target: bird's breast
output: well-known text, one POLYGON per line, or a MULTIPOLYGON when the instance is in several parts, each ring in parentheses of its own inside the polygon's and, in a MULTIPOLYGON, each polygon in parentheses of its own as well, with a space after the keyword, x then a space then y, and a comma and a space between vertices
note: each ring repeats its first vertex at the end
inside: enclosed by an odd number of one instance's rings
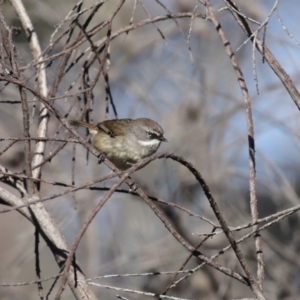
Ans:
POLYGON ((109 160, 110 160, 119 168, 123 170, 129 168, 133 164, 150 155, 156 152, 159 145, 156 142, 155 146, 153 143, 143 144, 139 143, 137 139, 136 139, 120 136, 111 137, 104 133, 100 132, 96 135, 95 135, 92 141, 96 149, 97 149, 103 152, 109 160))

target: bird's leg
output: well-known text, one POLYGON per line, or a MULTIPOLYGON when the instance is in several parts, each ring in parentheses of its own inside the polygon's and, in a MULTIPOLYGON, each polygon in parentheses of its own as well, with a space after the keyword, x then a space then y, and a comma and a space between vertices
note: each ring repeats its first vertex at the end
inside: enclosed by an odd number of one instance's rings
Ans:
POLYGON ((105 154, 104 153, 100 153, 97 157, 98 159, 98 164, 102 164, 100 163, 104 162, 105 158, 105 154))
MULTIPOLYGON (((129 185, 129 193, 134 193, 138 188, 138 187, 134 181, 133 183, 129 185)), ((129 177, 130 180, 133 180, 131 179, 133 178, 129 177)))

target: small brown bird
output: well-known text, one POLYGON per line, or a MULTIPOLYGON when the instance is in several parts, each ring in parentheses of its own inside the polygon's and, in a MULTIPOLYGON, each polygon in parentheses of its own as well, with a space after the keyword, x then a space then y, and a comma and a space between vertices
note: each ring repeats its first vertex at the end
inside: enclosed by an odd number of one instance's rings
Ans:
POLYGON ((164 131, 158 123, 148 118, 140 118, 138 119, 119 119, 109 120, 101 122, 96 125, 84 122, 83 121, 71 120, 70 124, 74 126, 80 126, 88 128, 90 134, 91 134, 94 147, 104 153, 108 159, 112 161, 120 170, 125 170, 144 158, 156 152, 162 142, 167 142, 167 140, 164 136, 164 131))

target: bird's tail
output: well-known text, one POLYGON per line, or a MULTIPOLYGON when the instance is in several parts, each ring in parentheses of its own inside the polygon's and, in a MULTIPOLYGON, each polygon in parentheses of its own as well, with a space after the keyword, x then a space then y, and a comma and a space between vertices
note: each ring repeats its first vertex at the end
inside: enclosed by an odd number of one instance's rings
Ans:
POLYGON ((83 127, 88 128, 91 133, 97 131, 95 132, 99 132, 99 128, 96 125, 88 123, 83 121, 75 120, 71 120, 69 121, 70 125, 75 126, 79 126, 83 127))

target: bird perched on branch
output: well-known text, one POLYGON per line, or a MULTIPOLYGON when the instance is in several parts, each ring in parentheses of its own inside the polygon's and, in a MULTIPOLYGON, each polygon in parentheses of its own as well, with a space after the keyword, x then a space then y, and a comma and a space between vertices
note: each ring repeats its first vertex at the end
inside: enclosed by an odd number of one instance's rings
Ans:
POLYGON ((95 148, 104 153, 108 159, 114 163, 119 169, 124 170, 128 169, 131 165, 136 163, 146 157, 151 155, 156 152, 162 142, 167 142, 167 140, 164 136, 164 132, 161 126, 156 122, 148 118, 140 118, 136 119, 119 119, 109 120, 101 122, 96 125, 81 121, 71 120, 70 124, 74 126, 87 127, 92 138, 92 142, 95 148))

